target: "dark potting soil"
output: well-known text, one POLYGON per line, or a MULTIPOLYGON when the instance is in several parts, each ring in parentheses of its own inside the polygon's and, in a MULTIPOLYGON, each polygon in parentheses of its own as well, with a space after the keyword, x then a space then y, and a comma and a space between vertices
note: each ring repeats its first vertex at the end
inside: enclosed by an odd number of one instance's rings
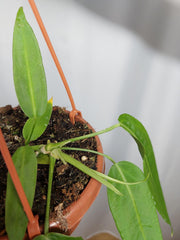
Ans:
MULTIPOLYGON (((55 166, 52 190, 51 203, 51 215, 57 206, 61 206, 62 210, 70 205, 71 203, 79 198, 80 194, 86 186, 90 178, 88 176, 69 164, 63 165, 61 161, 57 160, 55 166)), ((58 107, 54 107, 51 119, 47 128, 43 135, 31 144, 46 144, 48 139, 52 142, 59 141, 87 134, 93 132, 86 125, 76 121, 75 125, 72 125, 69 119, 68 113, 63 109, 58 107)), ((19 107, 13 108, 9 105, 0 109, 0 126, 1 128, 11 155, 15 152, 18 147, 24 145, 24 140, 22 136, 22 129, 27 118, 19 107)), ((48 165, 38 165, 37 182, 35 197, 33 207, 33 214, 39 214, 40 222, 44 221, 46 202, 47 187, 48 181, 48 165)), ((1 154, 0 152, 0 236, 5 228, 5 201, 6 189, 7 169, 1 154)), ((96 169, 96 155, 87 152, 67 151, 66 152, 92 169, 96 169)), ((90 138, 66 145, 69 146, 96 150, 96 143, 95 138, 90 138)))

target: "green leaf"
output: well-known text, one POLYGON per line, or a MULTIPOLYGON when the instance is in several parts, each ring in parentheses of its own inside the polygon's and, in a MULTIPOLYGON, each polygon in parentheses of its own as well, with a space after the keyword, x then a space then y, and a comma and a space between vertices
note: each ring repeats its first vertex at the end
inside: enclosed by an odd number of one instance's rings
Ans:
MULTIPOLYGON (((8 173, 7 184, 6 199, 5 218, 6 230, 8 234, 8 240, 19 240, 23 239, 27 226, 28 220, 22 206, 16 191, 9 174, 8 173)), ((13 161, 24 190, 31 208, 32 207, 35 191, 36 182, 37 168, 37 162, 36 157, 34 152, 30 146, 23 146, 16 151, 13 156, 13 161)))
POLYGON ((138 120, 131 116, 127 114, 122 114, 118 119, 121 125, 125 130, 131 134, 131 135, 135 140, 138 146, 141 155, 143 160, 144 173, 146 177, 149 173, 148 183, 150 190, 156 205, 156 207, 158 211, 166 222, 170 225, 171 225, 170 218, 169 218, 164 198, 160 182, 157 168, 154 154, 152 145, 149 137, 144 127, 138 120))
MULTIPOLYGON (((108 196, 109 206, 117 228, 120 234, 122 239, 131 240, 150 240, 154 239, 158 240, 162 240, 162 236, 156 209, 153 202, 151 193, 148 186, 147 181, 136 185, 123 185, 115 183, 112 184, 122 192, 123 196, 119 196, 114 193, 111 190, 107 189, 108 196)), ((132 182, 136 182, 144 180, 144 175, 140 169, 132 163, 128 162, 119 162, 111 167, 109 174, 110 177, 116 178, 122 181, 132 182)))
MULTIPOLYGON (((64 160, 66 162, 67 162, 75 167, 86 174, 95 179, 104 185, 108 188, 109 188, 114 192, 119 195, 121 195, 121 192, 114 187, 109 181, 107 181, 103 175, 100 176, 97 171, 94 170, 88 167, 75 159, 67 154, 66 154, 59 149, 59 159, 64 160)), ((57 154, 57 151, 56 152, 57 154)))
POLYGON ((43 133, 45 131, 50 119, 52 111, 52 100, 48 101, 45 113, 41 116, 32 118, 29 118, 25 124, 23 130, 23 136, 26 141, 26 143, 30 143, 28 142, 33 141, 40 137, 43 133))
POLYGON ((45 74, 42 61, 40 50, 35 36, 32 29, 26 20, 22 6, 18 11, 14 28, 13 41, 13 66, 14 80, 15 88, 18 100, 21 107, 25 114, 29 117, 34 117, 41 116, 45 111, 47 104, 47 90, 45 74))
POLYGON ((80 237, 74 237, 68 236, 58 233, 49 233, 46 235, 40 235, 34 238, 34 240, 84 240, 80 237))

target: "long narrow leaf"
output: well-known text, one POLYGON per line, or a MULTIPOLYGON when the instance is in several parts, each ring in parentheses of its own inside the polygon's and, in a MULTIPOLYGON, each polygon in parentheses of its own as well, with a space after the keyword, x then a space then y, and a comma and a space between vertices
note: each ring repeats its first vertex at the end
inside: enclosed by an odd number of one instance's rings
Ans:
POLYGON ((15 88, 19 103, 22 109, 28 117, 32 117, 41 116, 45 111, 47 103, 47 90, 45 74, 42 62, 42 60, 38 44, 35 36, 30 26, 26 20, 22 7, 18 11, 17 15, 14 29, 13 42, 13 66, 14 80, 15 88))
MULTIPOLYGON (((127 185, 133 185, 141 183, 145 181, 147 181, 147 180, 149 176, 149 173, 147 176, 143 181, 135 182, 132 183, 124 182, 114 178, 112 178, 100 172, 97 172, 96 170, 96 174, 102 177, 110 182, 114 182, 127 185)), ((78 148, 68 147, 64 147, 60 149, 63 150, 72 150, 76 151, 89 152, 94 153, 98 155, 98 154, 109 159, 113 164, 116 164, 116 162, 109 156, 103 153, 88 149, 78 148)))
MULTIPOLYGON (((120 190, 123 194, 123 196, 118 196, 108 189, 108 198, 110 209, 118 230, 123 240, 150 240, 154 239, 158 240, 162 240, 162 236, 157 213, 152 198, 147 182, 143 182, 143 183, 135 185, 124 185, 113 183, 114 186, 120 190)), ((132 163, 128 162, 119 162, 111 167, 109 172, 109 176, 116 178, 122 181, 132 182, 141 181, 144 179, 144 175, 140 169, 132 163)))
MULTIPOLYGON (((24 236, 26 229, 28 221, 27 217, 24 212, 23 208, 13 184, 9 174, 8 175, 7 184, 6 199, 5 218, 6 230, 8 234, 8 240, 22 240, 24 236)), ((37 162, 36 157, 34 152, 29 145, 24 147, 20 147, 14 154, 13 157, 13 161, 19 177, 27 198, 30 205, 32 207, 35 191, 36 182, 37 168, 37 162)))
POLYGON ((142 156, 144 169, 145 177, 149 173, 150 175, 148 179, 148 184, 153 197, 158 211, 166 222, 170 225, 171 225, 170 218, 169 218, 164 198, 159 178, 156 163, 152 145, 149 137, 144 127, 138 120, 131 116, 127 114, 122 114, 118 119, 121 125, 125 130, 131 134, 131 135, 135 140, 138 146, 141 156, 142 156))
POLYGON ((104 185, 108 188, 110 189, 118 195, 121 195, 121 192, 114 187, 113 184, 112 184, 106 180, 106 179, 101 176, 99 176, 95 170, 91 169, 75 159, 59 150, 59 156, 61 160, 63 159, 65 161, 69 163, 83 172, 91 177, 95 179, 104 185))
POLYGON ((149 176, 149 174, 147 177, 140 181, 134 182, 128 182, 120 181, 119 179, 115 178, 113 178, 104 174, 100 172, 97 172, 96 170, 96 174, 102 177, 110 182, 118 183, 124 185, 135 185, 140 184, 146 181, 147 181, 147 180, 149 176))

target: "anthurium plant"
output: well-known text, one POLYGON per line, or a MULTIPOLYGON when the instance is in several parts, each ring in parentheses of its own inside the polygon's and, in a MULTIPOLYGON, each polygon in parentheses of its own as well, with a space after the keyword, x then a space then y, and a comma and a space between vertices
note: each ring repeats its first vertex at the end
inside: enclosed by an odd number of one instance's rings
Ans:
MULTIPOLYGON (((30 145, 30 143, 40 137, 45 130, 49 122, 52 111, 52 98, 48 102, 47 95, 47 88, 45 74, 38 44, 32 29, 26 19, 22 8, 20 8, 17 14, 14 30, 13 41, 13 61, 14 83, 16 92, 20 107, 28 118, 24 126, 22 131, 25 141, 25 145, 17 149, 12 158, 26 195, 30 205, 32 207, 35 192, 37 171, 37 164, 49 164, 49 178, 46 213, 44 229, 44 234, 35 237, 34 240, 54 240, 67 239, 81 240, 81 237, 75 237, 67 236, 57 233, 49 233, 49 218, 51 189, 53 178, 53 172, 56 160, 60 160, 65 164, 69 163, 103 184, 107 187, 108 200, 110 209, 116 225, 122 239, 131 240, 150 240, 154 239, 158 240, 162 240, 162 235, 159 223, 157 212, 161 215, 165 222, 171 226, 158 174, 153 148, 149 137, 143 125, 135 118, 127 114, 120 115, 116 124, 106 129, 83 136, 78 137, 60 142, 53 143, 49 141, 45 144, 41 145, 30 145), (87 149, 71 148, 66 144, 73 142, 92 137, 111 131, 120 127, 127 131, 137 144, 143 163, 143 171, 132 163, 125 161, 116 162, 108 155, 87 149), (89 168, 64 152, 64 150, 87 151, 102 155, 113 163, 108 176, 89 168)), ((20 240, 24 237, 28 222, 26 215, 19 201, 18 197, 10 176, 8 174, 7 183, 5 221, 6 229, 9 240, 20 240)))

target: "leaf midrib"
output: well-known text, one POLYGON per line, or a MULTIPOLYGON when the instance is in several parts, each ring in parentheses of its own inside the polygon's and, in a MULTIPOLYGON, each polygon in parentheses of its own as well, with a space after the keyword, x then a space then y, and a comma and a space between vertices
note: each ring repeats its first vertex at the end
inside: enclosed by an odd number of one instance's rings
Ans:
POLYGON ((24 50, 25 63, 27 72, 27 76, 28 82, 30 93, 30 97, 32 105, 33 116, 36 117, 36 106, 34 96, 32 84, 31 78, 32 79, 30 68, 30 66, 28 60, 28 54, 26 49, 27 49, 26 43, 25 39, 24 34, 23 32, 23 42, 25 47, 24 50))
MULTIPOLYGON (((129 194, 131 200, 134 207, 134 208, 136 215, 139 225, 140 230, 142 234, 143 238, 144 239, 146 240, 147 239, 144 232, 140 217, 136 204, 136 203, 133 196, 132 192, 129 186, 127 185, 124 186, 126 187, 129 194)), ((124 182, 127 182, 127 180, 124 175, 121 169, 118 165, 115 165, 121 176, 124 182)))

